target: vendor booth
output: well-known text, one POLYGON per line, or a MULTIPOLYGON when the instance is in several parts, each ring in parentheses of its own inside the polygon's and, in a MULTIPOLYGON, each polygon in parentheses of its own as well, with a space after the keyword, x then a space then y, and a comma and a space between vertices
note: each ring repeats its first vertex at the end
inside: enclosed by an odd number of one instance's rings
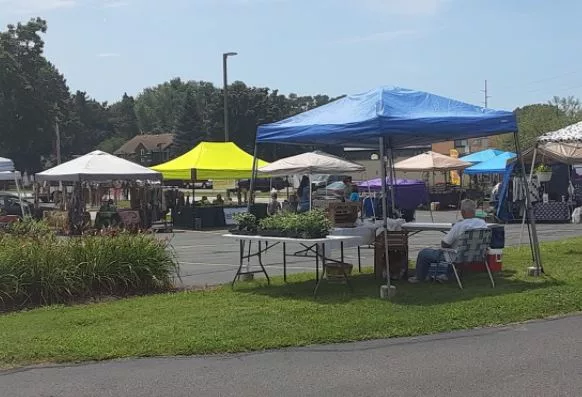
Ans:
MULTIPOLYGON (((460 171, 472 165, 471 163, 435 152, 429 151, 428 152, 406 159, 394 164, 395 171, 410 172, 421 172, 432 173, 434 179, 434 172, 441 172, 460 171)), ((434 209, 443 209, 457 208, 461 197, 461 186, 446 184, 438 186, 434 185, 429 188, 429 203, 435 203, 434 209)))
POLYGON ((147 168, 104 152, 97 150, 59 165, 36 175, 36 182, 61 182, 72 185, 72 194, 66 199, 67 211, 61 211, 47 212, 45 217, 62 219, 63 226, 67 227, 69 234, 79 234, 89 227, 91 222, 89 214, 86 210, 86 203, 90 196, 91 188, 101 184, 108 186, 127 183, 128 189, 133 189, 133 194, 130 200, 131 208, 122 210, 115 207, 113 200, 102 202, 97 214, 96 223, 106 218, 110 221, 105 226, 111 226, 115 223, 128 228, 149 228, 152 222, 158 220, 163 216, 161 191, 153 186, 161 182, 161 174, 147 168), (138 187, 142 190, 148 190, 149 194, 138 192, 138 187), (159 194, 152 194, 153 189, 159 194), (143 200, 146 195, 149 199, 143 200))
POLYGON ((549 222, 567 222, 571 220, 571 215, 575 207, 582 205, 582 180, 576 176, 572 166, 582 164, 582 121, 556 131, 547 133, 539 137, 536 146, 524 154, 531 163, 529 180, 531 184, 535 182, 539 185, 539 194, 540 198, 534 206, 534 212, 537 219, 549 222))
MULTIPOLYGON (((399 210, 403 218, 408 221, 412 221, 415 217, 414 215, 416 210, 420 205, 429 205, 429 197, 427 188, 425 182, 420 180, 406 179, 396 179, 394 185, 388 177, 386 184, 389 189, 394 189, 395 209, 399 210)), ((382 182, 380 178, 376 178, 367 181, 359 182, 358 187, 364 192, 369 191, 371 194, 363 200, 363 206, 364 215, 367 217, 381 218, 382 210, 382 205, 379 197, 382 187, 382 182)), ((391 199, 392 195, 386 195, 388 202, 388 207, 392 207, 391 199)))
MULTIPOLYGON (((226 181, 225 186, 230 183, 230 187, 234 188, 236 180, 252 177, 253 157, 241 149, 233 142, 202 142, 194 148, 183 155, 162 164, 156 165, 151 169, 161 173, 165 180, 176 180, 194 182, 211 181, 226 181)), ((207 198, 196 202, 196 192, 193 191, 192 202, 187 198, 171 200, 172 216, 176 227, 191 229, 205 229, 222 227, 233 224, 233 215, 237 213, 246 212, 247 206, 233 204, 229 196, 212 199, 207 198)), ((266 216, 266 204, 253 204, 251 210, 258 218, 266 216)), ((269 164, 261 160, 257 160, 258 165, 262 167, 269 164)))
MULTIPOLYGON (((517 125, 514 113, 482 108, 432 94, 403 88, 382 87, 357 95, 349 95, 330 103, 275 123, 259 126, 256 141, 257 146, 263 143, 316 145, 334 145, 379 148, 380 152, 382 195, 386 196, 386 158, 389 163, 390 180, 395 180, 392 149, 460 139, 478 138, 505 133, 517 133, 517 125), (387 149, 389 155, 384 157, 387 149)), ((389 269, 390 251, 388 233, 387 205, 383 204, 384 255, 385 269, 389 269)), ((536 266, 540 266, 539 250, 531 249, 536 266)), ((537 245, 537 237, 532 223, 532 247, 537 245)), ((394 206, 394 190, 391 191, 392 201, 394 206)), ((390 287, 389 276, 386 287, 390 287)), ((255 145, 255 159, 257 153, 255 145)))

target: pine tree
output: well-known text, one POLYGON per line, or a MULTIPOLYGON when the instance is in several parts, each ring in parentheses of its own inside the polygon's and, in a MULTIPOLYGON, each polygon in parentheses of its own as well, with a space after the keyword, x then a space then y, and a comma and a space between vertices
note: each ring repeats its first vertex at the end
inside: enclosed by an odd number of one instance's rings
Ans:
POLYGON ((205 138, 204 122, 197 101, 196 97, 192 90, 188 90, 182 111, 176 123, 175 132, 174 145, 178 154, 182 154, 190 150, 205 138))

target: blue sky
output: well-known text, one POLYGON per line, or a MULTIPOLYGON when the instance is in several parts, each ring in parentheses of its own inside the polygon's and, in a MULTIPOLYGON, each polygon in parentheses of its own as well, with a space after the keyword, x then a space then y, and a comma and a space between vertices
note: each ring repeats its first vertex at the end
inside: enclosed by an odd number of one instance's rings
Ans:
POLYGON ((118 100, 125 91, 134 96, 145 88, 175 77, 211 81, 220 86, 222 73, 221 53, 236 50, 240 55, 229 59, 229 79, 277 89, 284 93, 335 95, 360 92, 382 85, 394 85, 428 91, 476 104, 482 103, 484 79, 489 80, 489 107, 505 109, 548 100, 554 95, 582 97, 582 25, 579 21, 582 11, 582 2, 571 0, 556 2, 539 0, 235 0, 0 0, 0 22, 2 26, 38 15, 48 20, 46 55, 65 75, 72 90, 81 89, 97 100, 118 100))

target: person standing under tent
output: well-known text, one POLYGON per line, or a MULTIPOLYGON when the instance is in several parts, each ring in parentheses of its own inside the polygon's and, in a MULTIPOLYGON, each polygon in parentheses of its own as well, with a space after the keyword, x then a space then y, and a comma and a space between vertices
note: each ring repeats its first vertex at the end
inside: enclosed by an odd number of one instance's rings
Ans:
POLYGON ((298 212, 305 212, 309 210, 310 204, 310 200, 309 177, 304 175, 301 180, 300 184, 298 188, 297 193, 299 199, 298 212))
POLYGON ((279 202, 278 201, 278 195, 276 191, 272 191, 271 193, 271 197, 268 204, 267 209, 267 213, 270 217, 271 216, 275 215, 280 212, 281 208, 281 206, 279 202))
POLYGON ((349 201, 350 199, 350 197, 353 192, 352 178, 348 176, 349 177, 345 177, 343 181, 344 185, 344 201, 349 201))
POLYGON ((349 201, 354 202, 359 202, 360 200, 360 196, 358 191, 358 187, 355 185, 352 186, 352 191, 349 197, 349 201))

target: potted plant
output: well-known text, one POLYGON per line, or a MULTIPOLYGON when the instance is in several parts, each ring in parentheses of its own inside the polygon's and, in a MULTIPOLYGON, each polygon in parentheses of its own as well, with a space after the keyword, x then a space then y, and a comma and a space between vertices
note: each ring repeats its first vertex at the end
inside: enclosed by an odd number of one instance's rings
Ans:
POLYGON ((257 220, 256 216, 250 213, 240 213, 233 215, 233 219, 237 224, 237 228, 229 231, 234 234, 248 235, 257 234, 257 220))
POLYGON ((543 164, 538 165, 535 170, 539 182, 549 182, 551 179, 552 175, 552 171, 551 167, 547 165, 542 163, 543 164))
POLYGON ((288 213, 283 215, 282 224, 281 226, 285 236, 291 238, 299 238, 300 234, 298 230, 300 222, 301 216, 300 214, 288 213))
POLYGON ((281 237, 284 235, 282 230, 283 216, 276 215, 274 216, 267 217, 259 221, 259 225, 258 232, 260 235, 274 237, 281 237))
POLYGON ((331 227, 331 223, 324 212, 320 210, 314 210, 301 215, 297 229, 301 237, 307 239, 312 239, 323 238, 327 236, 331 227))

